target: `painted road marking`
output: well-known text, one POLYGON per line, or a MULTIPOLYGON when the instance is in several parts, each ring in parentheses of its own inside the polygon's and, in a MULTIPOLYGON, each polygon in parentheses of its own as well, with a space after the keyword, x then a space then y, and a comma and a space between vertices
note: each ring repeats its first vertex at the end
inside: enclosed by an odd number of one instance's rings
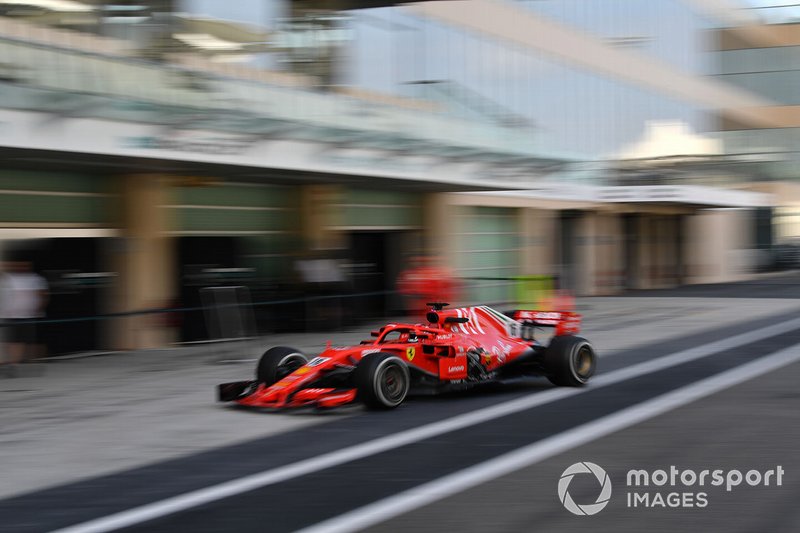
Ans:
POLYGON ((127 527, 203 505, 226 498, 356 460, 525 410, 694 360, 728 349, 785 333, 800 328, 800 319, 794 319, 675 353, 598 376, 583 388, 558 388, 536 393, 440 421, 386 436, 318 456, 190 492, 60 529, 55 533, 100 533, 127 527))
POLYGON ((530 466, 571 449, 642 422, 672 410, 800 360, 800 346, 797 345, 713 376, 545 439, 503 455, 346 513, 301 530, 296 533, 344 533, 363 529, 372 526, 530 466))

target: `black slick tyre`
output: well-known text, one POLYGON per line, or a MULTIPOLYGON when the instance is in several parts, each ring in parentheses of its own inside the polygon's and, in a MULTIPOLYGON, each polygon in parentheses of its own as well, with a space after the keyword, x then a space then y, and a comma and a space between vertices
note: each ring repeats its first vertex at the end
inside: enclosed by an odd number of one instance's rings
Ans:
POLYGON ((307 357, 298 350, 290 347, 279 346, 271 348, 262 355, 258 363, 256 371, 256 377, 257 381, 268 386, 275 383, 284 377, 290 374, 308 362, 307 357))
POLYGON ((377 352, 366 356, 359 362, 355 370, 354 379, 359 398, 369 409, 393 409, 402 403, 407 396, 410 386, 410 375, 406 363, 396 355, 384 352, 377 352))
POLYGON ((591 344, 584 338, 570 335, 566 335, 553 338, 545 353, 544 364, 548 379, 557 386, 569 386, 576 387, 584 385, 596 371, 596 354, 591 344))

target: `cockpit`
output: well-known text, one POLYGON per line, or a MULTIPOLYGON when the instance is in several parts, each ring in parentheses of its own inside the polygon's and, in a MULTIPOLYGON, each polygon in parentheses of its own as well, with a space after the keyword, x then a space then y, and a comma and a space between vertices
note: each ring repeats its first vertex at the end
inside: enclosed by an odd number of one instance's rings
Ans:
POLYGON ((420 342, 421 338, 416 329, 405 327, 397 327, 395 328, 387 328, 382 334, 377 341, 379 344, 396 343, 415 343, 420 342))

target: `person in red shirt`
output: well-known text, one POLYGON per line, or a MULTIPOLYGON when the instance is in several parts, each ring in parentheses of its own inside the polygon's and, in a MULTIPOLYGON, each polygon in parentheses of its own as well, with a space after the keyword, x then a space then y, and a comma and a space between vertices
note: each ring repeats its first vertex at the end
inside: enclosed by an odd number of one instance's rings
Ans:
POLYGON ((451 302, 456 296, 457 284, 452 272, 447 268, 437 265, 433 257, 427 256, 411 257, 411 266, 399 275, 397 283, 398 291, 406 297, 407 303, 407 311, 410 315, 423 314, 428 310, 427 302, 451 302))

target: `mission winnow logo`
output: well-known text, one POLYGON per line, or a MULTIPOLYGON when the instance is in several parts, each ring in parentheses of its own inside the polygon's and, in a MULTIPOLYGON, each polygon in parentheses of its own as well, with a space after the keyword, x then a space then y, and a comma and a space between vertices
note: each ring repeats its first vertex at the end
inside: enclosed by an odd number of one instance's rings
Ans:
MULTIPOLYGON (((699 471, 691 469, 680 469, 672 465, 667 468, 650 471, 643 469, 632 469, 627 472, 625 502, 627 508, 706 508, 710 501, 708 488, 724 487, 726 492, 730 492, 735 488, 743 484, 751 486, 782 486, 783 477, 785 470, 779 464, 776 468, 763 471, 754 469, 744 472, 740 470, 704 469, 699 471)), ((562 474, 558 482, 558 496, 561 503, 570 513, 581 516, 589 516, 597 514, 607 506, 612 496, 612 485, 610 477, 604 469, 595 463, 584 461, 569 465, 562 474), (594 477, 598 484, 598 495, 594 501, 576 503, 568 489, 574 478, 581 475, 594 477)))

